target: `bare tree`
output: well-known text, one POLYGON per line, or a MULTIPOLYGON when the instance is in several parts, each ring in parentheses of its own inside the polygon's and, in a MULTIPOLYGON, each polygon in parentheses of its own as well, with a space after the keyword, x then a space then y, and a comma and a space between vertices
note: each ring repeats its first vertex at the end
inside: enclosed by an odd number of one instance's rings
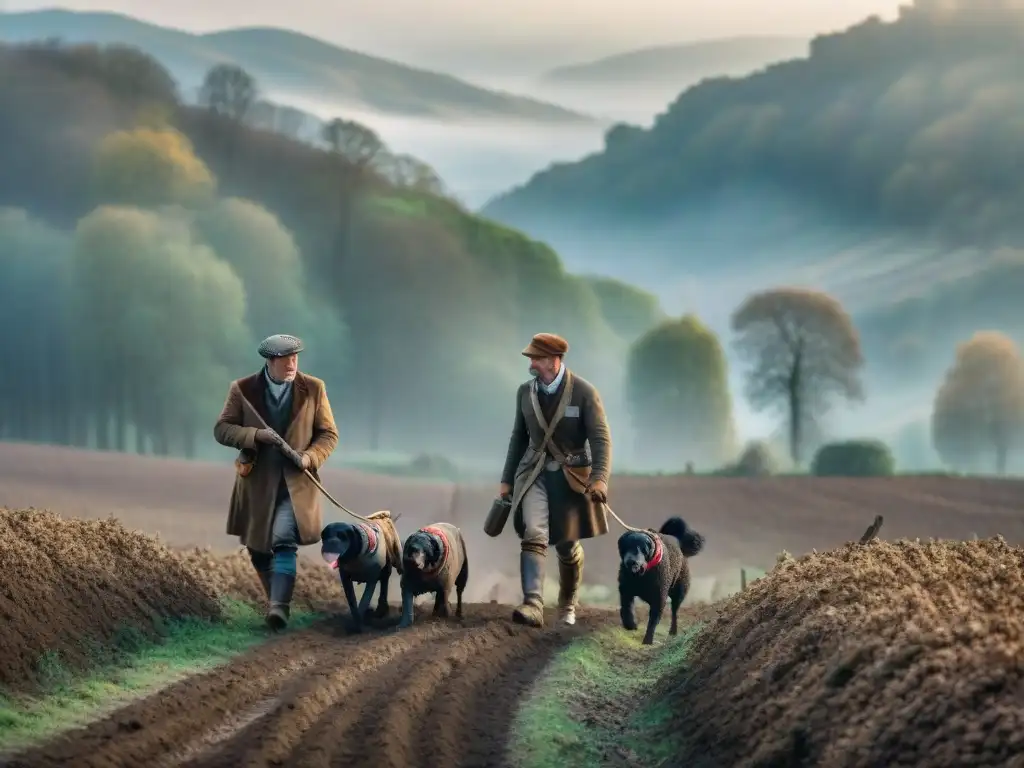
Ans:
POLYGON ((359 123, 338 118, 334 118, 323 127, 323 139, 332 149, 358 168, 363 169, 371 167, 380 154, 387 153, 387 147, 377 133, 370 128, 359 123))
POLYGON ((731 326, 738 337, 736 344, 739 353, 754 365, 747 375, 746 395, 756 411, 780 407, 788 416, 790 453, 794 464, 799 465, 807 423, 816 420, 827 411, 830 398, 837 395, 850 400, 862 400, 863 390, 859 375, 863 359, 858 333, 849 315, 836 299, 820 291, 796 288, 779 288, 756 293, 748 297, 733 314, 731 326))
POLYGON ((199 93, 200 104, 216 112, 240 122, 245 120, 257 102, 258 96, 258 87, 255 79, 241 67, 232 64, 222 63, 214 66, 207 72, 199 93))
POLYGON ((402 154, 389 157, 386 161, 379 164, 377 169, 383 177, 396 186, 421 192, 442 196, 446 194, 446 189, 443 181, 434 169, 426 163, 409 155, 402 154))
POLYGON ((934 447, 944 462, 954 467, 973 468, 985 454, 992 454, 997 474, 1005 474, 1009 455, 1024 441, 1024 361, 1016 344, 1003 333, 984 330, 958 346, 955 359, 936 395, 932 420, 932 436, 934 447))

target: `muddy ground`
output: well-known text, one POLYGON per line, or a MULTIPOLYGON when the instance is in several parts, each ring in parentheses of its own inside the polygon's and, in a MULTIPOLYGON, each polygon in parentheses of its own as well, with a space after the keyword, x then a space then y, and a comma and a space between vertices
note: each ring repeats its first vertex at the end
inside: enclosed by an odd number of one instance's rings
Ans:
MULTIPOLYGON (((771 566, 779 551, 835 550, 787 565, 716 609, 719 617, 699 639, 689 667, 660 690, 674 705, 670 737, 687 737, 677 764, 707 768, 726 766, 1024 765, 1024 691, 1020 668, 1024 585, 1022 550, 1000 541, 947 545, 908 542, 850 546, 877 513, 886 516, 882 537, 983 538, 1002 533, 1012 545, 1024 541, 1024 482, 905 477, 883 480, 623 478, 613 484, 611 504, 636 525, 659 525, 669 514, 681 514, 707 537, 707 549, 691 561, 694 577, 743 562, 771 566)), ((617 623, 617 613, 587 607, 577 625, 535 632, 510 624, 507 605, 469 604, 463 623, 420 616, 414 629, 398 632, 384 626, 358 637, 346 636, 336 620, 286 634, 216 670, 187 679, 8 763, 12 766, 479 766, 502 766, 510 721, 522 696, 555 653, 580 634, 617 623)), ((22 525, 18 539, 35 547, 19 561, 19 578, 0 584, 0 618, 39 622, 39 634, 70 648, 87 628, 108 639, 117 623, 101 603, 108 595, 120 601, 118 610, 145 624, 165 616, 209 613, 211 593, 258 598, 258 586, 243 556, 200 551, 164 555, 161 544, 117 530, 111 522, 61 524, 37 514, 38 527, 22 525), (93 569, 83 583, 73 566, 83 561, 93 569), (77 532, 78 543, 53 535, 53 528, 77 532)), ((231 467, 0 444, 0 506, 50 506, 66 517, 117 515, 127 526, 160 532, 166 543, 231 551, 237 544, 221 533, 231 482, 231 467)), ((511 531, 493 540, 478 532, 493 489, 389 479, 329 470, 323 473, 326 486, 358 511, 393 510, 403 537, 420 525, 443 519, 462 525, 472 558, 493 568, 473 570, 469 594, 489 599, 498 577, 513 579, 517 544, 511 531)), ((338 600, 337 584, 308 547, 297 601, 338 600)), ((587 545, 586 580, 615 584, 617 530, 587 545)), ((39 651, 24 630, 15 638, 5 626, 3 656, 33 662, 39 651)), ((32 666, 23 662, 8 672, 8 684, 32 666)))
POLYGON ((225 666, 175 684, 104 719, 9 761, 10 768, 44 768, 48 766, 231 768, 286 765, 307 767, 392 768, 453 766, 498 767, 505 764, 505 745, 516 704, 556 651, 573 638, 609 620, 608 614, 583 611, 576 627, 537 632, 510 624, 507 607, 472 603, 462 623, 424 617, 408 630, 349 637, 331 622, 275 639, 225 666))

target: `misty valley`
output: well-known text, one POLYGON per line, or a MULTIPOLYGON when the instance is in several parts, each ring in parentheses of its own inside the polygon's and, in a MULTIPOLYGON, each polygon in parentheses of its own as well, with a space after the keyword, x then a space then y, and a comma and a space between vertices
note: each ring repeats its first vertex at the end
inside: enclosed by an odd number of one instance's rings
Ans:
POLYGON ((1018 472, 1024 465, 1024 365, 1016 345, 1024 335, 1021 141, 1024 89, 1018 76, 1022 12, 1011 3, 978 13, 918 0, 891 22, 869 19, 842 32, 651 49, 514 80, 517 94, 342 49, 287 30, 250 29, 195 35, 111 14, 46 11, 0 14, 0 276, 3 318, 24 373, 5 377, 0 438, 223 460, 207 437, 228 381, 253 369, 255 342, 271 333, 292 332, 307 340, 302 367, 326 380, 345 434, 338 460, 450 477, 494 477, 509 437, 516 386, 528 377, 519 350, 535 332, 556 331, 572 344, 567 365, 600 387, 615 435, 615 464, 624 472, 734 472, 746 456, 766 451, 780 472, 806 472, 817 449, 836 441, 883 442, 901 471, 1018 472))

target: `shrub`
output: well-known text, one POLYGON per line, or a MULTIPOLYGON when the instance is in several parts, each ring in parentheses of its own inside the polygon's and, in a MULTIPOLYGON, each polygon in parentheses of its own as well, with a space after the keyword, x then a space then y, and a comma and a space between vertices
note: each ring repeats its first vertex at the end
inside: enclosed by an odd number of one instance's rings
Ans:
POLYGON ((895 474, 895 460, 891 451, 885 443, 875 440, 855 440, 823 445, 816 453, 812 463, 811 474, 816 476, 867 477, 890 476, 895 474))
POLYGON ((742 477, 759 477, 770 476, 778 472, 778 463, 769 446, 765 442, 756 440, 748 443, 734 466, 734 475, 742 477))

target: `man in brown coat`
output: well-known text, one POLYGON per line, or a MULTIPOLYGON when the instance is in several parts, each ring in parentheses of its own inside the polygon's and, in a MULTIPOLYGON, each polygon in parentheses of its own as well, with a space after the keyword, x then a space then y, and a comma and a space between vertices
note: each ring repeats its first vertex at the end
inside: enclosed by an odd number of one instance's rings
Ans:
POLYGON ((336 447, 339 438, 323 380, 298 372, 298 355, 303 349, 302 341, 293 336, 275 335, 263 340, 258 352, 267 362, 259 372, 232 382, 222 411, 213 429, 216 442, 239 450, 227 524, 227 534, 238 536, 247 550, 270 603, 266 621, 272 628, 282 629, 287 625, 296 576, 297 547, 318 543, 323 525, 319 491, 302 470, 307 469, 319 480, 318 471, 336 447), (300 454, 302 467, 295 466, 276 446, 283 441, 300 454))
POLYGON ((521 540, 520 562, 523 602, 513 612, 513 621, 535 627, 543 627, 543 585, 547 547, 554 544, 559 562, 559 617, 564 623, 575 624, 575 610, 583 572, 583 550, 580 540, 608 533, 606 504, 612 456, 611 438, 602 401, 596 387, 570 371, 562 362, 569 344, 558 335, 543 333, 535 335, 522 354, 530 359, 529 371, 534 378, 518 387, 516 413, 499 492, 504 499, 511 495, 515 529, 521 540))

